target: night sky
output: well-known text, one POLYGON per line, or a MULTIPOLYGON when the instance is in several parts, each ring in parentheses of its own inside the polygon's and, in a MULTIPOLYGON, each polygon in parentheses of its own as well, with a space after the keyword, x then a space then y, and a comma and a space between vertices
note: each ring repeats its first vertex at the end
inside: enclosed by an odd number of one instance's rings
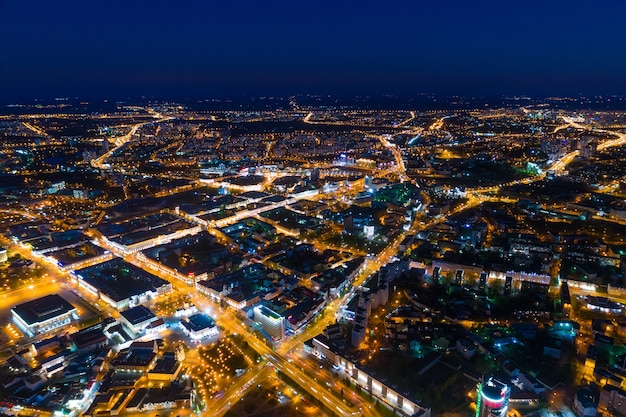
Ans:
POLYGON ((301 93, 362 94, 519 94, 542 95, 567 94, 626 94, 626 1, 477 1, 299 1, 236 1, 182 0, 176 1, 108 0, 64 1, 0 0, 0 94, 5 97, 146 95, 151 96, 219 96, 233 94, 290 94, 301 93))

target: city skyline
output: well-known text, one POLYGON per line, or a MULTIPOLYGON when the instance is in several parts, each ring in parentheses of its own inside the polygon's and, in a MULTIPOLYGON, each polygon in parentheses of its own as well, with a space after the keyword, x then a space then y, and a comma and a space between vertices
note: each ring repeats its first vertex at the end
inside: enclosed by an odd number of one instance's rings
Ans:
POLYGON ((599 5, 581 1, 326 1, 88 1, 0 0, 0 257, 0 416, 77 417, 247 417, 254 416, 429 417, 563 417, 626 416, 626 76, 626 3, 611 0, 599 5))

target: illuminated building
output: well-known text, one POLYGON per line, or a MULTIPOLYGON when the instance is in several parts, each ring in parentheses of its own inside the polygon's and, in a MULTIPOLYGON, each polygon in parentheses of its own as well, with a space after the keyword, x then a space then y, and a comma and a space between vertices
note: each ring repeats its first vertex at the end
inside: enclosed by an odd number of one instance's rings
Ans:
POLYGON ((464 270, 462 269, 457 269, 455 275, 455 283, 459 285, 463 284, 464 282, 464 270))
POLYGON ((78 280, 78 285, 116 309, 120 310, 140 304, 172 290, 172 284, 129 263, 120 258, 112 260, 78 270, 74 273, 78 280))
POLYGON ((614 386, 610 385, 605 385, 602 389, 599 398, 599 402, 598 407, 602 410, 606 410, 613 413, 621 415, 626 415, 626 391, 614 386))
POLYGON ((486 290, 487 280, 487 274, 486 272, 482 272, 480 273, 479 282, 479 289, 484 291, 486 290))
POLYGON ((190 337, 194 341, 198 341, 206 337, 218 336, 219 330, 213 320, 204 313, 198 313, 180 321, 181 327, 184 333, 190 337))
POLYGON ((258 306, 254 308, 254 320, 261 325, 264 331, 275 340, 282 340, 285 336, 285 318, 265 306, 258 306))
POLYGON ((435 266, 433 269, 432 279, 433 283, 437 283, 437 285, 440 281, 441 267, 439 266, 435 266))
POLYGON ((509 275, 507 275, 505 279, 504 289, 504 293, 506 294, 510 294, 512 289, 512 283, 513 277, 509 275))
POLYGON ((128 349, 121 351, 115 359, 110 363, 116 372, 146 372, 154 368, 157 358, 157 350, 158 350, 156 341, 152 341, 150 342, 133 342, 128 349))
POLYGON ((476 416, 479 417, 505 417, 507 414, 508 406, 511 390, 509 386, 491 377, 486 381, 478 384, 478 390, 476 416))
POLYGON ((158 319, 147 307, 141 305, 125 310, 120 313, 120 321, 135 333, 139 334, 142 332, 158 319))
POLYGON ((176 354, 172 352, 166 352, 161 358, 157 359, 153 369, 148 372, 148 380, 167 381, 171 382, 177 379, 181 371, 182 367, 182 363, 176 359, 176 354))
POLYGON ((70 338, 78 352, 88 352, 103 348, 109 345, 109 340, 102 329, 108 324, 112 324, 109 322, 102 322, 81 330, 70 335, 70 338))
POLYGON ((30 335, 45 333, 68 324, 78 319, 77 309, 60 296, 56 294, 52 294, 44 297, 15 306, 11 311, 14 322, 23 330, 30 335))
POLYGON ((623 305, 619 303, 612 301, 606 297, 588 296, 586 298, 586 307, 591 310, 598 311, 605 314, 620 314, 623 310, 623 305))

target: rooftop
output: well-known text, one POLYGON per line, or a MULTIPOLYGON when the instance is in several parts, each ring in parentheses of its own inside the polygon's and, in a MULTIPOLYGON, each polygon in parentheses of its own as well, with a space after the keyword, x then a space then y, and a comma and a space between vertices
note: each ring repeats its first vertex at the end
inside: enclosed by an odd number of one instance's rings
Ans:
POLYGON ((57 294, 52 294, 15 306, 12 310, 21 317, 24 321, 30 325, 46 321, 76 310, 70 303, 57 294))
POLYGON ((181 324, 191 331, 197 332, 206 328, 215 326, 215 321, 205 314, 201 313, 197 314, 191 316, 186 319, 188 320, 182 320, 181 324))
POLYGON ((128 322, 134 325, 138 324, 156 317, 147 307, 140 305, 133 307, 128 309, 120 313, 128 322))
POLYGON ((176 359, 174 354, 170 353, 167 353, 157 360, 153 369, 150 373, 174 374, 179 366, 180 364, 176 359))
POLYGON ((76 274, 89 284, 97 288, 113 300, 118 301, 153 290, 168 284, 168 282, 137 267, 119 258, 110 261, 76 271, 76 274))
POLYGON ((78 349, 84 348, 101 343, 105 342, 107 338, 100 326, 93 326, 86 329, 81 330, 78 332, 74 333, 70 336, 72 340, 78 349))

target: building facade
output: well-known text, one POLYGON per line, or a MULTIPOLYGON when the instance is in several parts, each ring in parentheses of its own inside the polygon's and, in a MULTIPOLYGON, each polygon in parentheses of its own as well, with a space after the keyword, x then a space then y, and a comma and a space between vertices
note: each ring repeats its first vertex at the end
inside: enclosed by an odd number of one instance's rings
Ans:
POLYGON ((31 336, 37 334, 42 334, 64 326, 69 324, 73 321, 78 320, 78 316, 76 308, 60 296, 56 294, 52 294, 35 300, 20 304, 11 309, 12 318, 15 324, 31 336))
POLYGON ((258 306, 254 308, 254 319, 273 340, 282 340, 285 336, 285 318, 264 306, 258 306))
POLYGON ((509 399, 510 397, 511 389, 508 385, 501 382, 492 377, 491 377, 478 385, 477 409, 479 417, 506 417, 507 415, 509 399))

